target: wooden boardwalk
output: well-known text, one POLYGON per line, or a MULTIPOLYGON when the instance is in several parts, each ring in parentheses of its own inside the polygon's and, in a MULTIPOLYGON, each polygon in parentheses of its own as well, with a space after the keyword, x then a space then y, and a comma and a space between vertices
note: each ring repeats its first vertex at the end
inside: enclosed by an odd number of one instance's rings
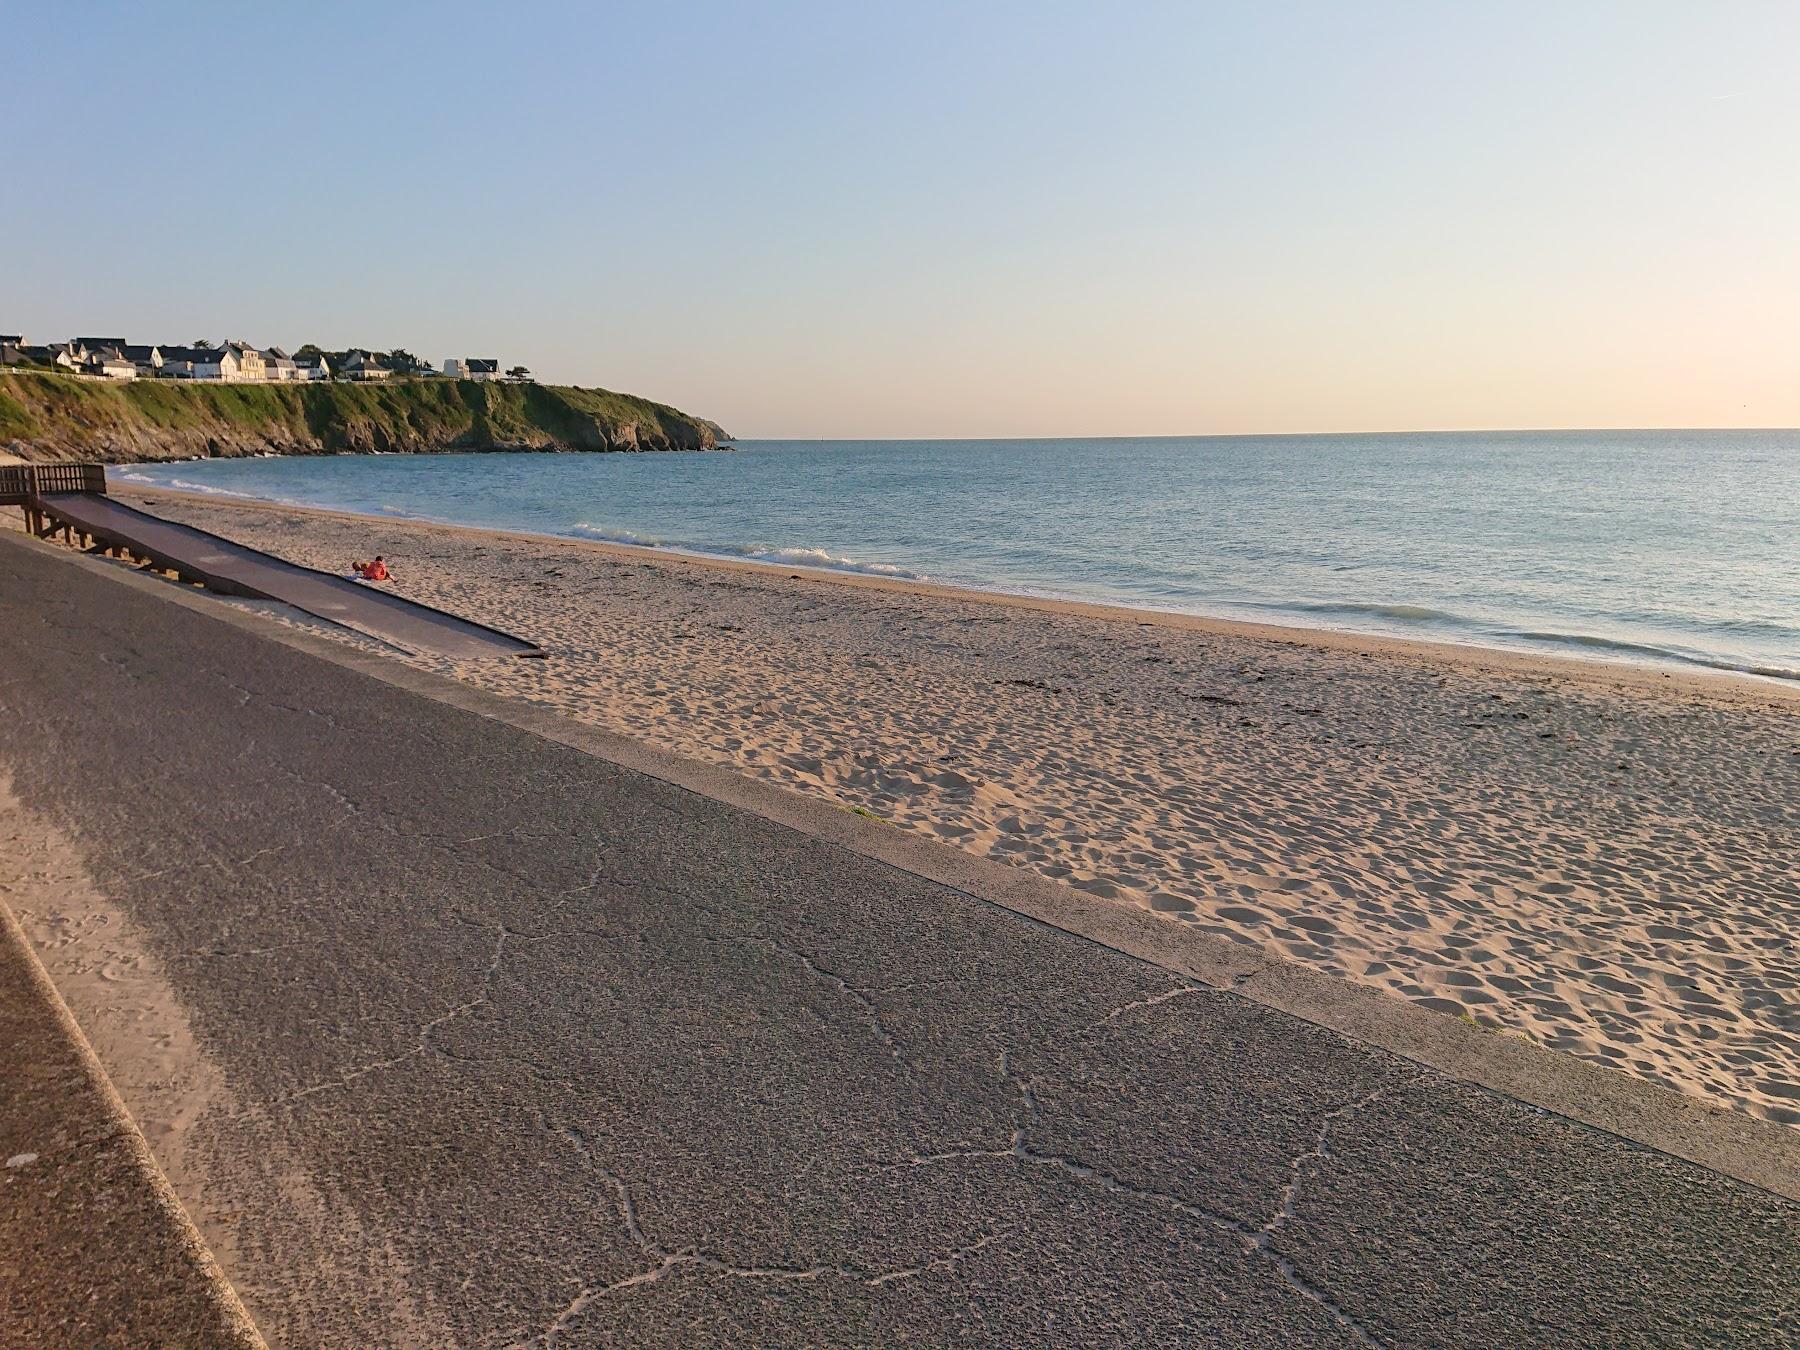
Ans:
POLYGON ((129 557, 221 594, 276 601, 410 652, 427 652, 459 658, 503 656, 542 657, 542 649, 522 638, 404 598, 371 585, 307 568, 208 532, 129 507, 105 495, 104 467, 96 465, 8 466, 0 470, 0 505, 16 505, 24 509, 29 532, 40 539, 60 532, 65 540, 94 552, 129 557))

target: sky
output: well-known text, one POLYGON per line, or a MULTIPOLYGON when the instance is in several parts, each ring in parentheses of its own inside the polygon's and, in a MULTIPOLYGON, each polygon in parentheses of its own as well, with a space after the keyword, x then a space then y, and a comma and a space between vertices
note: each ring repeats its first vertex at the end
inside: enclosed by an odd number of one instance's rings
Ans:
POLYGON ((206 8, 0 0, 0 86, 9 91, 0 177, 0 329, 40 341, 78 335, 408 349, 422 357, 496 356, 546 379, 637 392, 719 421, 740 438, 1151 435, 1517 427, 1800 426, 1800 4, 1777 0, 1107 4, 1016 3, 340 4, 206 8))

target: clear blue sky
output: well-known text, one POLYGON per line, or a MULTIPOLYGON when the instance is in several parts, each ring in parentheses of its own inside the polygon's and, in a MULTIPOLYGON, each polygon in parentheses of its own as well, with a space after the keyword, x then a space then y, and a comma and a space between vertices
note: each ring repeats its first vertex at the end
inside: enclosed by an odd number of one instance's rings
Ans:
POLYGON ((554 379, 638 391, 717 418, 740 435, 850 436, 1163 433, 1469 426, 1800 425, 1800 4, 1638 0, 1524 3, 1023 4, 489 5, 326 3, 218 8, 0 2, 0 73, 8 107, 0 195, 0 328, 40 339, 116 331, 137 340, 241 337, 258 343, 405 346, 422 356, 495 355, 554 379))

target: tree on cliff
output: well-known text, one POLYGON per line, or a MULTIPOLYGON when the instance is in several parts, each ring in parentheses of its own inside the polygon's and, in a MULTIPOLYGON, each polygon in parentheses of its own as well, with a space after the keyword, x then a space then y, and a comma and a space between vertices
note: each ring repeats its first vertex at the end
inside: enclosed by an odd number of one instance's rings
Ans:
POLYGON ((521 365, 517 365, 506 372, 508 376, 515 379, 526 380, 531 379, 531 373, 528 368, 521 365))
POLYGON ((195 350, 212 350, 214 347, 214 343, 208 339, 202 338, 193 341, 191 345, 195 350))

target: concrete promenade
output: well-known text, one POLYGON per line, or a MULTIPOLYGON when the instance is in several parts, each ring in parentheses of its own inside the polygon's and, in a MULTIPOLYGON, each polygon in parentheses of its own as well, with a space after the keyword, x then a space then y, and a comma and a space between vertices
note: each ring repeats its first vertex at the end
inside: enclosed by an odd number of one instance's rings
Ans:
MULTIPOLYGON (((10 778, 12 824, 65 848, 80 870, 55 888, 0 873, 7 897, 191 1218, 271 1345, 668 1345, 1779 1346, 1800 1343, 1800 1203, 1445 1074, 680 787, 323 660, 43 546, 0 534, 0 773, 10 778)), ((108 1301, 107 1262, 88 1247, 68 1256, 108 1301)))

